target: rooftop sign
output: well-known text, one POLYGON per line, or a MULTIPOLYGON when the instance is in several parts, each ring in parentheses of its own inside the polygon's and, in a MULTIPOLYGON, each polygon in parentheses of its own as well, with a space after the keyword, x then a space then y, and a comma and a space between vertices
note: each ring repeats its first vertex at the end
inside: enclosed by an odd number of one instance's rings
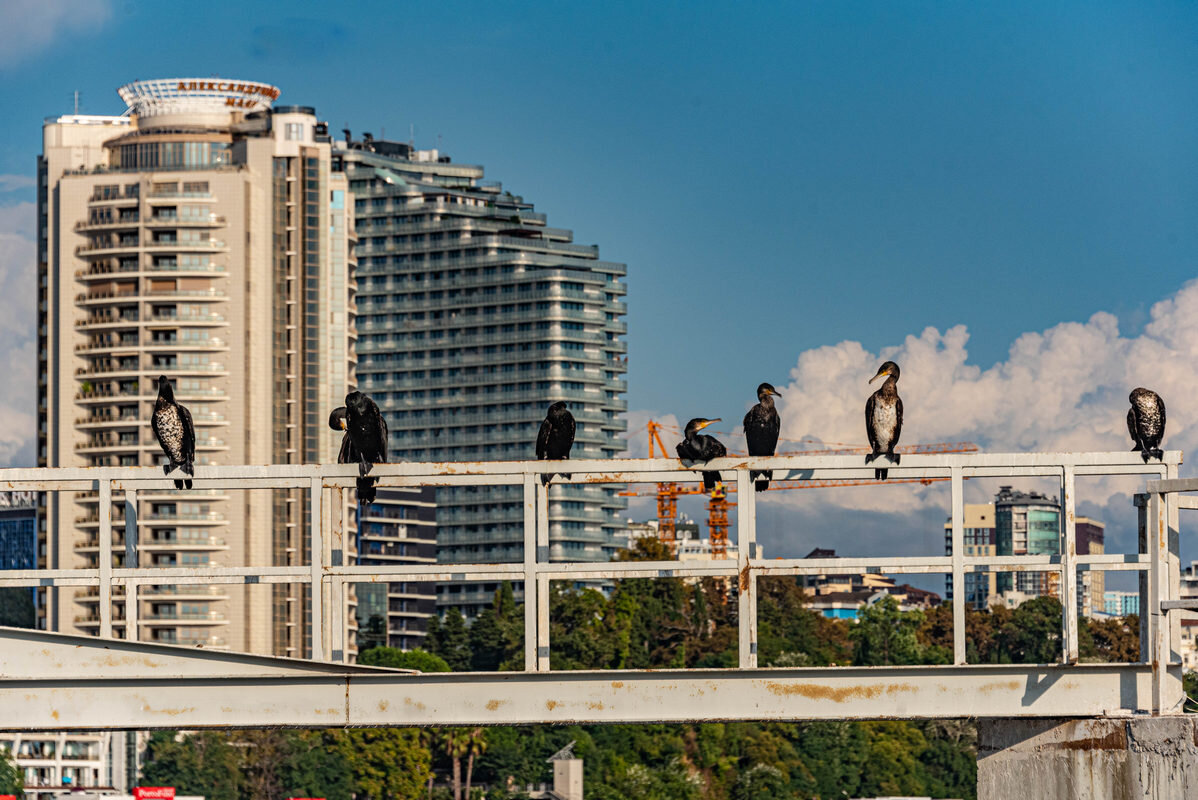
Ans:
POLYGON ((177 78, 136 81, 119 88, 118 93, 128 106, 131 112, 143 117, 175 113, 208 113, 233 110, 259 110, 268 108, 280 93, 279 87, 259 82, 212 78, 177 78))

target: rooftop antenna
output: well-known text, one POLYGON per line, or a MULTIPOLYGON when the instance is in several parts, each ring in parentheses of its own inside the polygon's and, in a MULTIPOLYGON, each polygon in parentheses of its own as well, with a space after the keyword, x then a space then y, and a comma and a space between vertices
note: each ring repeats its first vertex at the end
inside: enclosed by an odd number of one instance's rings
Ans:
POLYGON ((409 145, 411 149, 415 150, 414 141, 414 124, 410 123, 410 132, 409 145))
POLYGON ((80 94, 79 90, 74 90, 74 115, 77 116, 79 115, 80 100, 80 94))

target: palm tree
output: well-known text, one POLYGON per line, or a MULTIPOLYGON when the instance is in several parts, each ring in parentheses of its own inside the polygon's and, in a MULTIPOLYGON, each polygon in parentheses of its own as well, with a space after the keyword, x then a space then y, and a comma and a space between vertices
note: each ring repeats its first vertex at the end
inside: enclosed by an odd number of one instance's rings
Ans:
POLYGON ((461 791, 462 787, 461 778, 461 757, 466 754, 469 749, 469 738, 464 729, 458 728, 448 728, 442 734, 442 741, 445 753, 450 757, 452 765, 453 800, 462 800, 461 791))
POLYGON ((471 790, 472 780, 473 765, 476 755, 481 756, 487 750, 487 742, 484 728, 480 727, 476 727, 469 733, 468 738, 466 780, 465 788, 467 800, 469 800, 471 790))

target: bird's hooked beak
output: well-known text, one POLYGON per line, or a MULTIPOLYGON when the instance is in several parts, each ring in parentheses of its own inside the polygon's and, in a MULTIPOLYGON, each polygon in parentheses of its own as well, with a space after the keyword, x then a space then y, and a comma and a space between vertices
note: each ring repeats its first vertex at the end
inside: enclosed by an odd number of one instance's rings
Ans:
POLYGON ((715 419, 710 419, 703 422, 699 427, 700 431, 701 430, 717 422, 723 421, 720 417, 715 419))
POLYGON ((783 394, 775 389, 772 389, 768 391, 770 395, 781 397, 782 395, 783 394))
POLYGON ((888 370, 884 368, 880 368, 875 376, 869 380, 870 385, 879 378, 890 374, 888 370))

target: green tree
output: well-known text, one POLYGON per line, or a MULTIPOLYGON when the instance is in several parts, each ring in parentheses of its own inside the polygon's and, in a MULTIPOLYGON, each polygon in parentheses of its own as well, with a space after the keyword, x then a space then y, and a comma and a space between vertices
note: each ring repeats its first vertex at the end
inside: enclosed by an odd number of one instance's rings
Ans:
POLYGON ((155 731, 149 740, 141 778, 146 785, 174 786, 179 794, 202 795, 213 800, 239 800, 242 787, 241 756, 231 742, 228 733, 207 731, 181 736, 175 731, 155 731))
POLYGON ((849 630, 849 637, 853 644, 853 663, 863 666, 921 664, 922 651, 916 634, 923 621, 921 612, 900 612, 896 599, 888 594, 876 602, 862 607, 858 616, 858 622, 849 630))
POLYGON ((452 671, 468 671, 471 666, 472 655, 469 645, 469 636, 464 619, 457 608, 453 607, 446 613, 445 618, 437 625, 435 639, 429 643, 431 652, 440 657, 449 665, 452 671))
POLYGON ((290 743, 289 752, 281 771, 283 787, 287 797, 319 797, 328 800, 352 800, 354 789, 353 776, 342 755, 344 732, 339 730, 328 730, 322 731, 303 730, 286 732, 290 743))
POLYGON ((758 617, 758 651, 760 664, 771 666, 814 666, 848 662, 851 654, 846 623, 840 620, 831 620, 806 607, 804 593, 796 578, 780 576, 759 578, 758 617))
POLYGON ((733 800, 772 800, 784 796, 788 788, 788 783, 785 779, 781 770, 772 765, 758 763, 751 768, 741 773, 737 779, 732 795, 733 800))
POLYGON ((0 794, 14 795, 19 798, 24 797, 23 781, 23 775, 21 771, 13 761, 7 748, 0 747, 0 794))
POLYGON ((995 640, 1000 656, 1000 663, 1052 663, 1058 661, 1061 655, 1062 607, 1058 599, 1051 596, 1043 596, 1026 601, 1013 611, 1010 616, 995 633, 995 640))
POLYGON ((430 774, 431 764, 430 754, 416 729, 380 729, 347 729, 339 739, 338 753, 351 773, 355 797, 359 800, 418 800, 430 774))
POLYGON ((377 647, 362 653, 357 660, 359 664, 370 666, 377 666, 398 669, 417 670, 424 673, 443 672, 451 671, 449 666, 443 658, 420 649, 404 651, 397 648, 385 647, 377 647))
POLYGON ((465 780, 465 796, 469 799, 471 792, 474 764, 477 757, 486 753, 487 745, 486 730, 481 727, 475 727, 468 733, 467 762, 465 780))
POLYGON ((35 611, 32 590, 28 588, 18 587, 0 588, 0 625, 11 627, 31 628, 35 627, 35 611))
POLYGON ((902 721, 861 722, 866 735, 868 757, 863 766, 861 792, 867 796, 884 795, 917 795, 926 794, 923 765, 919 759, 927 747, 926 739, 914 724, 902 721))

